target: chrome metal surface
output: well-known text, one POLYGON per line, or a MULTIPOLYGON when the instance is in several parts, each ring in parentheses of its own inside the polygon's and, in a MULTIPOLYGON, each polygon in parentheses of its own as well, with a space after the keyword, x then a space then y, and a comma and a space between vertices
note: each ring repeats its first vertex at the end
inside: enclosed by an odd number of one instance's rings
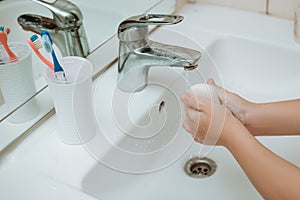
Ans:
POLYGON ((83 24, 83 17, 81 12, 79 8, 74 4, 69 1, 65 0, 57 0, 52 3, 47 2, 42 0, 31 0, 45 7, 51 11, 53 16, 52 19, 45 17, 37 15, 29 14, 25 14, 18 17, 18 22, 25 31, 31 31, 35 33, 40 34, 42 30, 47 30, 50 34, 54 42, 60 50, 63 56, 77 56, 86 57, 89 53, 89 48, 87 39, 85 31, 83 24))
POLYGON ((217 166, 215 162, 211 159, 206 157, 201 158, 197 157, 194 157, 189 160, 186 163, 184 167, 184 169, 187 175, 188 175, 195 178, 203 178, 211 176, 216 170, 217 166))
POLYGON ((119 44, 119 56, 118 71, 119 75, 118 84, 119 89, 126 92, 136 92, 142 90, 147 84, 147 79, 148 71, 151 66, 162 66, 181 67, 187 70, 195 69, 198 65, 198 61, 201 57, 201 53, 195 50, 177 46, 164 44, 162 43, 152 41, 148 38, 149 32, 148 25, 166 25, 177 24, 183 20, 183 16, 173 15, 151 14, 146 14, 144 15, 135 16, 127 19, 120 23, 118 30, 119 44))

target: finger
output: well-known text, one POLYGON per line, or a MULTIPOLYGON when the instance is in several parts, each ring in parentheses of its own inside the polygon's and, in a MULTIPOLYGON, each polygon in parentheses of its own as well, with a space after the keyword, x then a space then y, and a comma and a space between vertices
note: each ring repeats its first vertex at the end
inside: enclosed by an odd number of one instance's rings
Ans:
POLYGON ((181 97, 181 101, 188 107, 190 107, 198 111, 204 111, 205 105, 204 107, 205 103, 204 104, 205 100, 204 99, 196 98, 196 96, 190 93, 184 93, 181 97))
POLYGON ((199 137, 194 137, 194 141, 199 143, 203 144, 203 140, 199 137))
POLYGON ((195 135, 195 131, 191 128, 190 123, 187 121, 189 120, 185 120, 183 124, 183 128, 189 133, 193 136, 195 135))
POLYGON ((226 90, 215 83, 214 79, 210 78, 207 80, 207 82, 208 84, 214 87, 217 91, 218 92, 222 92, 226 91, 226 90))
POLYGON ((199 142, 200 141, 200 137, 198 137, 197 132, 191 127, 189 122, 185 122, 183 125, 184 129, 189 133, 194 140, 199 142))
POLYGON ((206 129, 204 127, 200 128, 198 123, 196 123, 190 122, 190 121, 186 119, 183 124, 183 128, 193 137, 194 141, 198 142, 199 143, 203 144, 204 141, 206 137, 206 129))
POLYGON ((226 92, 229 92, 223 88, 215 83, 214 79, 210 78, 207 81, 208 84, 214 87, 219 99, 222 104, 226 103, 225 102, 225 96, 226 92))
POLYGON ((201 114, 202 113, 190 107, 186 106, 185 105, 185 110, 186 118, 190 121, 194 123, 199 123, 201 114))
POLYGON ((205 134, 197 134, 196 136, 195 134, 194 141, 195 141, 199 143, 203 144, 206 136, 205 134))
POLYGON ((208 78, 207 82, 208 84, 213 86, 216 85, 214 79, 212 78, 208 78))

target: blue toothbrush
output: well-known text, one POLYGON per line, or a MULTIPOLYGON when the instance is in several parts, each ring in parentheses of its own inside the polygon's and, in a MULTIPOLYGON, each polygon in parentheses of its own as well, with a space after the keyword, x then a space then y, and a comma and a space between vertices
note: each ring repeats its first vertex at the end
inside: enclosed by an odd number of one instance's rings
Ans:
POLYGON ((57 80, 62 82, 66 82, 66 78, 65 73, 62 67, 59 63, 53 48, 53 44, 52 40, 48 31, 43 30, 41 33, 41 37, 43 42, 43 45, 45 49, 48 53, 51 53, 53 61, 54 67, 54 73, 57 80))

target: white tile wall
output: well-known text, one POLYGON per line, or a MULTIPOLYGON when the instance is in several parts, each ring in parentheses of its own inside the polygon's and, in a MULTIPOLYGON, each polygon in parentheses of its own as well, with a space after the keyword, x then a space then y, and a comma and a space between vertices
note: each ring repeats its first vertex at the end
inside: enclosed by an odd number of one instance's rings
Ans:
MULTIPOLYGON (((192 1, 199 3, 211 4, 223 6, 227 6, 240 9, 245 10, 262 13, 266 13, 267 6, 267 0, 177 0, 177 7, 179 8, 187 2, 192 1)), ((280 17, 280 18, 293 19, 296 6, 300 6, 300 0, 269 0, 269 14, 273 16, 280 17)))
POLYGON ((198 3, 205 3, 219 5, 223 6, 227 6, 244 10, 247 10, 257 12, 264 12, 265 10, 265 0, 197 0, 198 3))
POLYGON ((289 19, 293 19, 294 15, 295 8, 298 6, 300 6, 300 0, 270 0, 269 11, 271 15, 280 17, 289 19))

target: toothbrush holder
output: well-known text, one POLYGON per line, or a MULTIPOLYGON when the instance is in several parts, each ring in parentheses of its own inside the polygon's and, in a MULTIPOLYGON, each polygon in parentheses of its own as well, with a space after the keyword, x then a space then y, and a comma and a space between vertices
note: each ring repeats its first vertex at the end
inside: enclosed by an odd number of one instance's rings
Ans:
POLYGON ((10 48, 18 58, 18 60, 14 62, 10 62, 9 58, 3 46, 0 46, 0 86, 4 102, 5 111, 8 113, 12 111, 17 108, 17 107, 31 98, 32 99, 22 106, 13 112, 7 119, 10 123, 22 123, 30 120, 36 116, 39 112, 39 107, 38 103, 35 98, 32 98, 36 92, 36 87, 34 81, 32 69, 31 51, 27 45, 27 44, 19 42, 13 42, 8 44, 10 48))
POLYGON ((96 134, 98 127, 92 105, 92 81, 93 65, 86 59, 74 56, 68 56, 60 59, 59 61, 65 73, 67 81, 60 81, 56 79, 53 70, 46 68, 44 75, 53 96, 54 106, 56 111, 57 127, 57 133, 58 137, 64 144, 77 145, 86 143, 92 139, 96 134))

